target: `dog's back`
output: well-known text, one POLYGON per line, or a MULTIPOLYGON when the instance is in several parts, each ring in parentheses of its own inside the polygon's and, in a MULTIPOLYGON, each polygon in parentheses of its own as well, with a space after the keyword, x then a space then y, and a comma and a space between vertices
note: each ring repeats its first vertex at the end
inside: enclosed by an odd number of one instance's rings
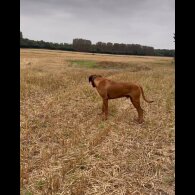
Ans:
POLYGON ((130 97, 130 94, 132 90, 132 88, 137 88, 138 90, 138 86, 131 83, 120 82, 116 82, 108 79, 102 78, 100 80, 99 78, 99 83, 98 88, 103 89, 105 90, 109 99, 113 99, 123 97, 130 97))

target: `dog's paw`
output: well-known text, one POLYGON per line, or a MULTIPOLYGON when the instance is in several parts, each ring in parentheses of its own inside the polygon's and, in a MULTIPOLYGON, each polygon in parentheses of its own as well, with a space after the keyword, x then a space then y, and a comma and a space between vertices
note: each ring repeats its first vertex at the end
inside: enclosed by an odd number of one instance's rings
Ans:
POLYGON ((142 119, 137 119, 137 121, 140 125, 141 124, 145 121, 142 119))
POLYGON ((135 118, 134 117, 134 121, 139 124, 141 124, 145 121, 143 119, 135 118))
POLYGON ((104 116, 102 118, 103 121, 106 121, 108 118, 104 116))

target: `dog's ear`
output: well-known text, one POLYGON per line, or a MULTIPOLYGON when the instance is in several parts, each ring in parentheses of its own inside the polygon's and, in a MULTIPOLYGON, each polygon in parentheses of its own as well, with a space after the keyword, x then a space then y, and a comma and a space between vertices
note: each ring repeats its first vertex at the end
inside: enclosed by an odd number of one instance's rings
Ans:
POLYGON ((95 87, 96 87, 94 81, 94 80, 96 77, 96 75, 92 75, 90 76, 89 77, 89 84, 91 81, 92 86, 95 87))
POLYGON ((89 76, 89 83, 92 82, 93 78, 94 75, 90 75, 92 76, 89 76))

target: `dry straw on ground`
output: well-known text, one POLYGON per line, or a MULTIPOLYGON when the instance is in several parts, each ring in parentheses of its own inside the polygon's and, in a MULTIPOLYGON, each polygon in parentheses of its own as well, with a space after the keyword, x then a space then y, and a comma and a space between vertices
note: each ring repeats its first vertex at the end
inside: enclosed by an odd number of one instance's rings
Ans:
POLYGON ((174 131, 174 66, 172 58, 156 57, 121 56, 90 54, 57 51, 21 49, 21 79, 20 83, 21 119, 21 133, 20 137, 21 143, 20 155, 21 165, 21 195, 53 194, 58 195, 129 195, 174 195, 174 166, 175 162, 174 131), (128 99, 117 99, 109 102, 109 119, 103 122, 98 114, 101 110, 102 100, 88 82, 89 74, 99 74, 118 81, 132 81, 142 84, 147 98, 155 101, 151 105, 141 100, 142 107, 145 111, 145 124, 137 124, 134 120, 137 114, 135 109, 128 99))

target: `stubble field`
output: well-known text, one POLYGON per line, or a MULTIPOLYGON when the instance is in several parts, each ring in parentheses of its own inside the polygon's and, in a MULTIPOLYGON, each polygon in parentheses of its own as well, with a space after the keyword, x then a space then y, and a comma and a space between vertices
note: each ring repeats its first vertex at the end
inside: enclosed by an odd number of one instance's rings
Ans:
POLYGON ((20 161, 21 171, 20 175, 21 195, 51 195, 142 195, 173 195, 175 183, 174 177, 175 155, 175 82, 175 70, 173 58, 160 57, 105 55, 58 51, 27 49, 21 49, 20 58, 20 161), (138 114, 129 99, 123 98, 109 101, 109 116, 106 122, 98 114, 101 110, 102 100, 95 90, 87 81, 90 74, 98 74, 117 81, 132 81, 142 85, 147 98, 155 101, 150 105, 141 98, 141 105, 144 110, 144 124, 137 124, 134 120, 138 114))

